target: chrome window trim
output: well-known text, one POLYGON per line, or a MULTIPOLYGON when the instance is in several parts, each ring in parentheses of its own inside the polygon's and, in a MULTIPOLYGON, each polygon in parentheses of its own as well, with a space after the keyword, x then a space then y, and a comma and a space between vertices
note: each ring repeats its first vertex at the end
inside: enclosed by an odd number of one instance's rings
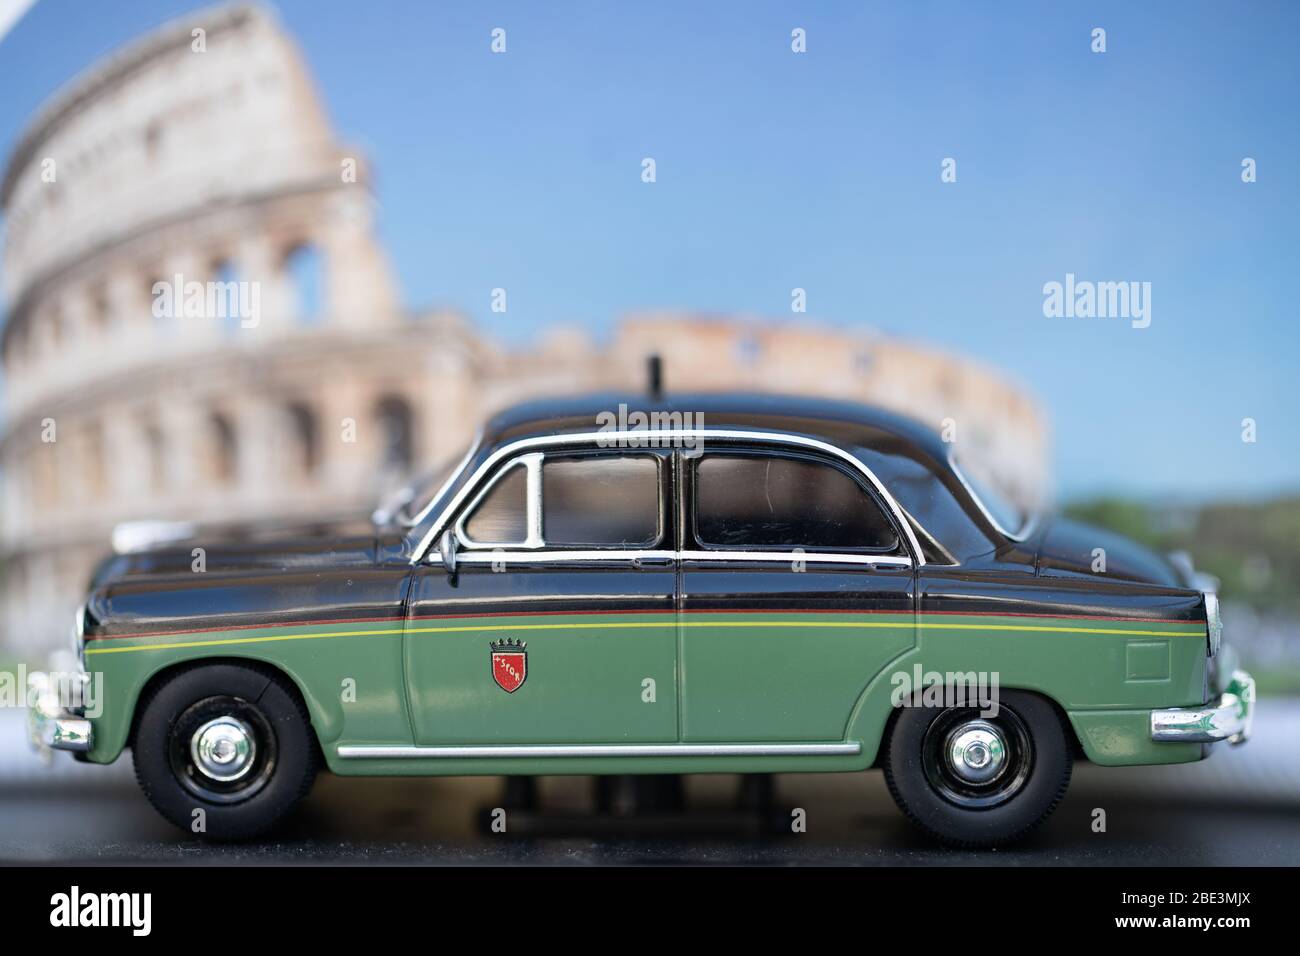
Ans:
POLYGON ((474 437, 465 453, 436 492, 418 514, 410 520, 408 527, 416 527, 423 522, 464 472, 479 449, 484 436, 481 426, 475 433, 474 437))
POLYGON ((865 477, 880 495, 901 530, 910 549, 912 562, 923 563, 923 551, 911 526, 898 503, 870 468, 843 448, 818 439, 787 433, 734 429, 665 429, 661 430, 605 431, 539 436, 512 441, 490 454, 432 524, 413 551, 410 563, 417 564, 423 561, 445 525, 447 518, 458 510, 484 474, 501 461, 526 449, 590 444, 603 448, 613 447, 639 451, 650 438, 661 443, 655 447, 662 448, 663 439, 712 439, 726 441, 750 441, 815 449, 847 463, 865 477), (621 438, 629 439, 628 445, 611 444, 621 438))
POLYGON ((861 753, 861 745, 857 742, 835 742, 831 743, 687 744, 569 745, 476 745, 454 746, 368 745, 340 745, 336 750, 341 759, 387 759, 528 758, 651 757, 802 756, 853 756, 861 753))
MULTIPOLYGON (((737 560, 766 560, 763 556, 769 554, 777 555, 776 560, 792 560, 800 557, 807 559, 809 555, 838 555, 822 559, 830 561, 850 561, 852 556, 877 557, 886 559, 858 563, 897 563, 897 553, 903 541, 896 533, 894 542, 888 547, 839 552, 831 550, 821 551, 815 546, 762 545, 740 546, 723 545, 704 541, 698 537, 698 492, 699 472, 697 467, 691 475, 693 491, 692 496, 695 512, 687 516, 687 526, 684 530, 684 537, 692 540, 696 547, 688 550, 691 555, 710 555, 716 552, 736 554, 737 560)), ((742 448, 730 456, 733 460, 740 457, 757 457, 754 449, 742 448)), ((804 459, 835 470, 836 466, 814 458, 804 459)), ((871 506, 879 511, 879 505, 867 494, 863 494, 871 506)), ((909 558, 904 563, 910 566, 913 562, 909 558)), ((854 481, 853 475, 846 475, 850 481, 854 481)))
MULTIPOLYGON (((649 459, 654 464, 656 491, 656 524, 655 535, 651 541, 637 543, 631 546, 624 544, 601 545, 589 543, 580 544, 548 541, 541 533, 542 547, 556 551, 567 550, 585 550, 593 552, 628 552, 642 554, 660 550, 659 546, 664 542, 667 527, 666 494, 671 488, 671 477, 664 468, 665 456, 656 453, 656 449, 597 448, 597 454, 586 457, 614 457, 649 459)), ((550 456, 554 460, 574 460, 572 455, 559 454, 550 456)), ((539 509, 544 517, 544 502, 539 484, 539 509)), ((541 453, 543 472, 546 464, 546 453, 541 453)))
POLYGON ((542 563, 558 561, 613 560, 670 560, 732 562, 753 562, 789 564, 795 561, 912 567, 913 561, 907 556, 885 555, 876 556, 850 553, 808 552, 666 550, 662 549, 642 550, 613 548, 580 550, 546 549, 531 551, 498 549, 490 551, 482 550, 467 551, 458 555, 458 562, 477 563, 489 563, 500 561, 519 563, 542 563))
POLYGON ((535 548, 542 547, 540 502, 541 492, 540 468, 542 456, 541 452, 521 455, 509 462, 491 477, 469 505, 464 510, 453 529, 461 544, 474 549, 514 547, 535 548), (487 497, 501 481, 519 467, 525 468, 526 480, 524 497, 526 532, 524 540, 491 542, 473 540, 465 528, 466 522, 471 519, 487 497))
MULTIPOLYGON (((616 450, 618 457, 636 457, 652 459, 655 469, 656 499, 656 532, 653 540, 631 549, 614 545, 603 548, 597 545, 568 545, 546 541, 544 534, 544 507, 542 474, 547 455, 542 451, 520 455, 505 465, 493 475, 483 489, 464 510, 453 529, 458 541, 466 550, 463 557, 489 549, 524 548, 534 552, 549 548, 548 554, 558 554, 563 551, 602 552, 615 554, 622 552, 641 554, 648 553, 665 538, 665 475, 661 462, 651 453, 616 450), (528 533, 525 541, 507 542, 482 542, 471 539, 465 526, 492 488, 516 467, 522 464, 527 470, 525 501, 528 533)), ((491 560, 500 560, 499 555, 494 555, 491 560)))
POLYGON ((999 534, 1015 542, 1022 542, 1029 538, 1037 528, 1040 516, 1038 512, 1027 513, 1023 528, 1017 533, 1009 532, 993 515, 967 479, 955 458, 955 450, 950 450, 948 456, 948 464, 958 479, 963 488, 985 518, 999 534))

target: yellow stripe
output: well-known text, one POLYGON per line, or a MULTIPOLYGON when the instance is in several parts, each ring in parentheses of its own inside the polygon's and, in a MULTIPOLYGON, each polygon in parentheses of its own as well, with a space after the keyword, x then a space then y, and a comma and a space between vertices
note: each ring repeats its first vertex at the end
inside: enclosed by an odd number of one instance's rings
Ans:
MULTIPOLYGON (((642 628, 665 627, 722 627, 745 628, 768 627, 896 628, 912 626, 907 621, 814 621, 792 620, 760 621, 681 621, 669 620, 648 622, 596 622, 532 624, 468 625, 398 629, 327 632, 140 645, 106 648, 86 648, 86 654, 97 654, 251 644, 268 642, 324 638, 467 632, 642 628)), ((918 625, 923 628, 1036 632, 1057 632, 1139 636, 1180 637, 1203 637, 1203 632, 1144 630, 1035 625, 1015 625, 936 623, 921 621, 918 625)))
POLYGON ((1009 631, 1027 631, 1068 632, 1125 635, 1173 637, 1204 637, 1205 633, 1201 631, 1188 632, 1184 631, 1134 630, 1114 628, 1093 628, 1025 625, 996 625, 945 623, 933 623, 923 622, 919 626, 924 628, 943 629, 985 629, 1009 631))

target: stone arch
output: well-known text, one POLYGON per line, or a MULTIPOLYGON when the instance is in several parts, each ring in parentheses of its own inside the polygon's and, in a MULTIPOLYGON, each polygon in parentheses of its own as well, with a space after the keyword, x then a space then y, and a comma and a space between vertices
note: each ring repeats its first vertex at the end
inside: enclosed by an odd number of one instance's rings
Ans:
POLYGON ((215 484, 222 485, 233 485, 238 478, 239 448, 238 436, 233 419, 224 412, 215 410, 209 413, 206 424, 205 449, 203 472, 205 478, 215 484))
MULTIPOLYGON (((217 283, 220 291, 216 298, 227 305, 238 301, 237 297, 232 297, 229 291, 233 284, 240 282, 240 268, 235 259, 227 255, 220 254, 212 258, 209 268, 211 281, 217 283)), ((226 308, 226 313, 217 320, 222 328, 229 334, 236 332, 241 324, 241 317, 235 309, 226 308)))
POLYGON ((103 497, 109 489, 104 429, 102 422, 93 419, 83 427, 83 433, 81 437, 82 451, 80 466, 83 484, 88 500, 93 502, 103 497))
POLYGON ((289 465, 295 476, 306 477, 314 475, 320 467, 321 449, 319 418, 314 409, 304 401, 295 400, 289 403, 286 407, 290 452, 289 465))
POLYGON ((415 460, 415 448, 414 413, 410 402, 400 395, 388 394, 380 397, 375 406, 375 418, 379 439, 379 463, 382 470, 389 473, 396 472, 406 474, 412 470, 415 460))
POLYGON ((324 312, 325 301, 325 258, 319 247, 311 240, 303 240, 292 245, 285 254, 282 265, 283 275, 292 294, 294 316, 300 324, 313 325, 319 322, 324 312))
POLYGON ((157 420, 147 416, 141 423, 141 434, 145 458, 146 478, 149 487, 156 492, 164 490, 167 483, 167 444, 166 437, 161 426, 157 420))

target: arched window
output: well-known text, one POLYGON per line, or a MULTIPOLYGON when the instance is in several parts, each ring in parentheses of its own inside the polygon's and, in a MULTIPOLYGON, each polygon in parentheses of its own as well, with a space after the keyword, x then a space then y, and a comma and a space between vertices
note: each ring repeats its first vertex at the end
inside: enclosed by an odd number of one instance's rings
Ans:
POLYGON ((174 289, 174 279, 155 276, 145 280, 145 291, 151 316, 158 328, 167 328, 172 324, 174 318, 183 314, 183 301, 177 301, 177 296, 183 296, 184 289, 174 289))
POLYGON ((285 258, 284 270, 293 290, 297 319, 303 324, 315 324, 319 319, 323 304, 323 282, 324 264, 322 255, 314 245, 304 243, 293 248, 285 258))
POLYGON ((59 477, 60 473, 56 456, 59 445, 53 442, 37 444, 32 460, 32 479, 33 499, 37 506, 37 510, 52 510, 60 501, 59 477))
POLYGON ((103 496, 107 488, 105 462, 104 436, 102 426, 98 423, 93 423, 86 426, 84 434, 84 458, 82 464, 85 488, 92 500, 103 496))
POLYGON ((143 435, 147 461, 149 487, 154 491, 162 491, 166 485, 166 449, 165 440, 161 427, 155 421, 146 421, 143 425, 143 435))
POLYGON ((291 466, 299 476, 309 476, 315 473, 319 464, 320 451, 319 432, 317 417, 310 407, 301 402, 293 402, 287 408, 291 437, 291 466))
POLYGON ((49 341, 52 348, 56 354, 62 351, 67 335, 67 324, 61 308, 55 306, 50 311, 48 317, 49 341))
POLYGON ((150 123, 146 128, 144 132, 144 146, 147 159, 154 160, 158 157, 160 150, 162 139, 162 129, 160 124, 156 121, 150 123))
POLYGON ((380 464, 384 471, 406 473, 414 466, 413 416, 409 402, 398 396, 386 396, 379 401, 376 408, 376 418, 379 430, 381 453, 380 464))
POLYGON ((207 477, 214 482, 220 484, 231 484, 236 480, 238 473, 238 446, 235 428, 229 417, 219 412, 213 412, 209 417, 207 477))
POLYGON ((238 270, 236 264, 228 258, 217 258, 211 268, 212 280, 215 284, 213 292, 213 301, 218 314, 208 317, 229 334, 234 334, 240 329, 243 318, 240 309, 242 304, 238 270))
POLYGON ((111 312, 111 306, 107 287, 100 283, 93 292, 91 299, 91 319, 93 326, 97 332, 106 331, 110 326, 112 317, 111 312))

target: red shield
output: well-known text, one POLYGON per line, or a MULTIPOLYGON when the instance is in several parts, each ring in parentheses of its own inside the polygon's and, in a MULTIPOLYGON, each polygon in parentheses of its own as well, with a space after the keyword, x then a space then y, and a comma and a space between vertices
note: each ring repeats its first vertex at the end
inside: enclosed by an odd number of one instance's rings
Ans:
POLYGON ((493 680, 508 693, 513 693, 524 683, 527 673, 527 651, 518 647, 512 647, 508 649, 498 650, 494 648, 491 653, 491 665, 493 680))

